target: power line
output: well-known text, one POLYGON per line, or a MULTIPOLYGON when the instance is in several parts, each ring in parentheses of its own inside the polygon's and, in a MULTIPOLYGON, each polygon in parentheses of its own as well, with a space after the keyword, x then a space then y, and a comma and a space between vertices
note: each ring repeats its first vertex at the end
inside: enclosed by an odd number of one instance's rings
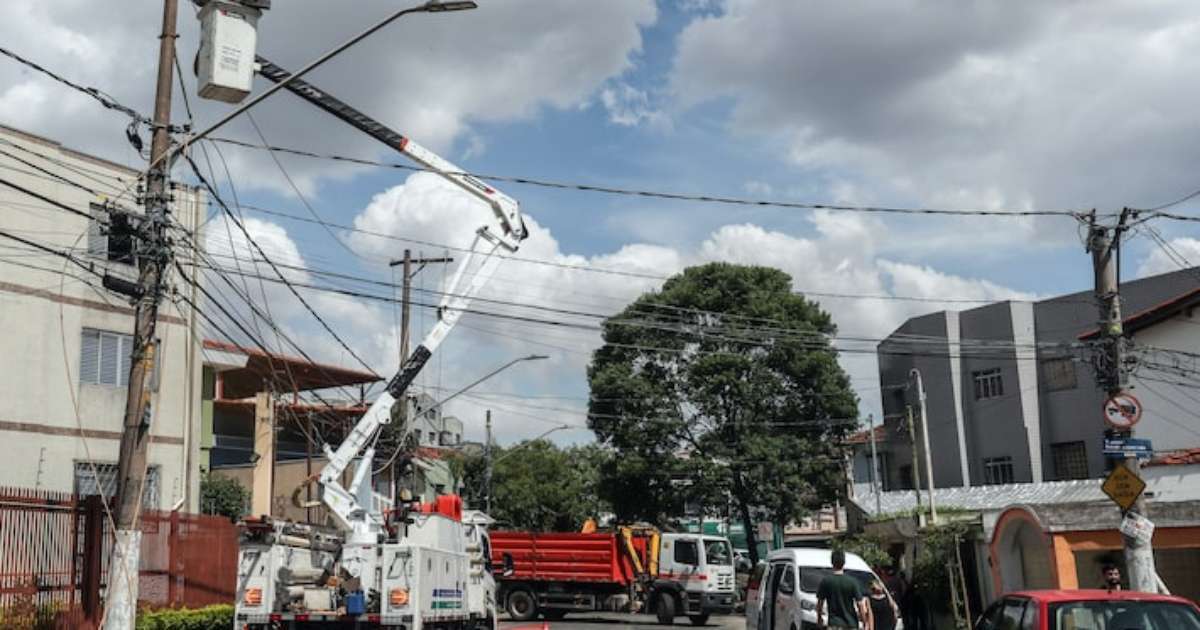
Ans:
POLYGON ((337 334, 323 317, 312 307, 286 278, 276 265, 261 249, 242 223, 229 208, 219 194, 202 174, 198 167, 189 155, 183 154, 196 176, 217 202, 219 206, 226 214, 234 222, 250 244, 277 275, 282 283, 286 286, 305 308, 339 344, 344 349, 371 374, 378 375, 372 367, 368 364, 337 334))
POLYGON ((54 207, 85 218, 91 221, 96 220, 103 225, 108 225, 99 221, 90 214, 71 207, 6 179, 0 178, 0 184, 16 190, 54 207))
MULTIPOLYGON (((940 304, 988 304, 998 301, 995 299, 979 298, 944 298, 917 296, 874 294, 860 294, 796 289, 797 293, 806 296, 825 298, 912 302, 940 304)), ((585 265, 565 263, 543 259, 504 255, 504 259, 515 261, 576 271, 611 275, 650 280, 665 281, 673 276, 585 265)), ((348 225, 324 221, 325 226, 399 242, 420 245, 439 250, 448 250, 458 252, 469 252, 466 248, 419 239, 397 236, 387 233, 363 229, 348 225)), ((288 213, 244 203, 243 208, 251 211, 305 223, 322 224, 322 222, 288 213)), ((1024 302, 1027 300, 1009 300, 1016 302, 1024 302)))
POLYGON ((123 105, 107 94, 96 88, 83 86, 69 80, 47 69, 42 66, 19 55, 4 47, 0 47, 0 53, 45 75, 56 81, 92 98, 108 109, 120 112, 128 116, 136 123, 151 123, 150 119, 127 106, 123 105))
MULTIPOLYGON (((448 174, 467 176, 490 181, 514 183, 548 188, 673 200, 732 205, 851 212, 926 215, 1021 217, 1042 216, 1065 216, 1079 220, 1083 215, 1083 211, 1061 210, 1005 210, 951 209, 875 206, 858 206, 818 203, 789 202, 738 198, 713 195, 700 195, 671 192, 641 190, 575 183, 569 183, 523 177, 484 174, 462 171, 448 174)), ((260 145, 238 140, 217 137, 212 140, 251 149, 283 153, 312 158, 347 162, 362 165, 391 168, 415 172, 441 172, 421 167, 349 157, 332 154, 323 154, 297 149, 266 144, 260 145)))

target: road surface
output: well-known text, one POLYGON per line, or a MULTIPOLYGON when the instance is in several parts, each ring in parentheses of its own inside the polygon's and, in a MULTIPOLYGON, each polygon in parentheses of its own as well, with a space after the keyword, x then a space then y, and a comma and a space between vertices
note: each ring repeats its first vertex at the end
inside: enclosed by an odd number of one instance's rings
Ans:
MULTIPOLYGON (((664 630, 671 628, 678 630, 687 630, 695 627, 685 618, 678 618, 674 626, 659 626, 653 615, 638 615, 615 613, 580 613, 569 615, 561 621, 546 622, 552 630, 615 630, 629 628, 664 630)), ((743 615, 731 615, 727 616, 713 616, 702 630, 745 630, 745 624, 743 615)), ((500 626, 501 630, 516 630, 521 629, 536 630, 542 628, 542 620, 526 622, 513 622, 502 616, 500 626)))

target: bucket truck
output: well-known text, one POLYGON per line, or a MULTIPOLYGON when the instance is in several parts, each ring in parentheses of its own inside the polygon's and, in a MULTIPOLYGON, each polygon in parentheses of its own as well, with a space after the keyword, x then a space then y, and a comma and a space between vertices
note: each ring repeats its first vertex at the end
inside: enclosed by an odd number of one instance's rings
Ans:
MULTIPOLYGON (((305 81, 293 80, 286 89, 398 151, 429 171, 439 175, 491 208, 491 216, 475 229, 473 242, 453 276, 438 309, 439 319, 338 447, 323 446, 328 463, 316 479, 321 499, 336 527, 331 530, 310 525, 264 519, 244 522, 238 572, 236 624, 249 630, 329 626, 378 627, 418 630, 429 628, 494 628, 496 617, 495 590, 487 529, 491 521, 483 512, 464 511, 458 496, 440 496, 433 503, 396 502, 373 491, 372 477, 376 443, 382 429, 392 421, 392 409, 467 308, 472 299, 488 281, 505 254, 514 253, 528 234, 517 202, 410 139, 390 129, 305 81), (356 461, 350 483, 344 487, 340 480, 356 461)), ((259 74, 276 83, 287 80, 290 73, 259 57, 259 74)))

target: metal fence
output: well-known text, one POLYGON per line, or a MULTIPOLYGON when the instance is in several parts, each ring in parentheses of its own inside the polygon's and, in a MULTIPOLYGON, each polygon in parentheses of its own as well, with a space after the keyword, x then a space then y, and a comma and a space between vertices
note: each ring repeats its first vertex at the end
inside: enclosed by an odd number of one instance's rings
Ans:
MULTIPOLYGON (((67 493, 0 487, 0 629, 21 628, 89 627, 100 619, 109 557, 113 540, 111 522, 99 496, 81 497, 67 493)), ((234 599, 237 553, 237 530, 225 517, 168 512, 148 511, 141 515, 139 525, 143 533, 138 587, 140 606, 150 608, 198 607, 218 603, 230 603, 234 599)))

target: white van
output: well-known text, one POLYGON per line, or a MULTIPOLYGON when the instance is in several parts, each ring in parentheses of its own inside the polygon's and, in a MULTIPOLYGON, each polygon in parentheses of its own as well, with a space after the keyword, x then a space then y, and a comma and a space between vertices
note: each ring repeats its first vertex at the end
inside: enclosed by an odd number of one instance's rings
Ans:
MULTIPOLYGON (((812 548, 786 548, 771 552, 766 561, 755 568, 747 588, 746 612, 747 630, 808 630, 816 628, 817 589, 822 579, 832 573, 831 550, 812 548)), ((871 582, 879 579, 861 557, 846 552, 845 573, 859 580, 866 593, 871 582)), ((903 630, 902 623, 897 619, 897 630, 903 630)))

